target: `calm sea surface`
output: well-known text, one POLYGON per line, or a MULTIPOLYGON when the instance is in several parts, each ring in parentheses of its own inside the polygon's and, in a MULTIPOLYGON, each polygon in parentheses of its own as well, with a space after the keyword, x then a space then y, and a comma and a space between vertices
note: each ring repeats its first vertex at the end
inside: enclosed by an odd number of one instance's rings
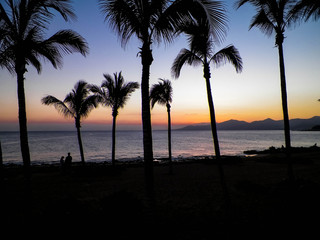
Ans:
MULTIPOLYGON (((61 156, 66 156, 70 151, 74 162, 80 161, 80 156, 76 132, 29 132, 29 144, 31 155, 32 163, 58 163, 61 156)), ((269 148, 270 146, 281 147, 284 143, 283 131, 219 131, 218 133, 222 155, 243 155, 243 151, 248 150, 261 150, 269 148)), ((172 152, 174 159, 186 157, 205 156, 214 155, 212 139, 210 131, 172 131, 172 152)), ((91 162, 99 162, 110 161, 111 157, 111 132, 97 132, 83 131, 82 138, 86 161, 91 162)), ((121 161, 142 159, 143 155, 142 131, 118 131, 116 138, 116 158, 121 161)), ((0 132, 0 139, 2 147, 3 157, 4 163, 22 163, 19 141, 19 132, 0 132)), ((297 147, 303 146, 308 147, 315 144, 320 145, 320 132, 291 131, 292 146, 297 147)), ((167 157, 167 131, 153 131, 153 137, 154 157, 157 158, 167 157)))

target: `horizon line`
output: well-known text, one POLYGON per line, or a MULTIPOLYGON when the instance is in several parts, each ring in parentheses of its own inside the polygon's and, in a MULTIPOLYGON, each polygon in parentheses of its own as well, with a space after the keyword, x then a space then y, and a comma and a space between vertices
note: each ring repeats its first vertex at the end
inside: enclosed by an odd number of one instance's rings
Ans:
MULTIPOLYGON (((55 132, 53 131, 60 132, 70 132, 74 131, 74 122, 60 122, 51 122, 43 121, 45 122, 37 121, 29 121, 28 124, 28 132, 38 132, 42 131, 55 132)), ((95 123, 91 121, 82 125, 81 131, 105 131, 107 132, 112 130, 112 124, 106 123, 95 123)), ((11 122, 11 121, 0 122, 0 132, 19 132, 19 125, 18 121, 11 122)), ((142 124, 140 123, 125 124, 117 123, 117 131, 142 131, 142 124)), ((172 123, 172 130, 178 130, 184 127, 198 125, 203 125, 210 124, 210 122, 202 122, 198 123, 172 123)), ((269 119, 275 121, 281 121, 284 119, 276 120, 270 118, 266 118, 262 120, 257 120, 249 122, 241 120, 232 119, 226 120, 228 121, 216 122, 219 124, 230 121, 234 121, 250 123, 268 120, 269 119)), ((152 126, 152 130, 167 130, 167 123, 160 124, 155 122, 152 126)), ((314 116, 309 118, 291 118, 290 121, 298 119, 303 120, 311 119, 319 116, 314 116)))

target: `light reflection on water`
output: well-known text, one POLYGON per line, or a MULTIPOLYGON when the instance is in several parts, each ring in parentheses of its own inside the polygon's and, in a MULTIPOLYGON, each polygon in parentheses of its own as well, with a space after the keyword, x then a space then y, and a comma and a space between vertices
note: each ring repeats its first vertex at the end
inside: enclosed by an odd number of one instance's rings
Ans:
MULTIPOLYGON (((77 136, 76 132, 29 132, 29 146, 33 163, 47 163, 58 162, 61 156, 66 156, 69 151, 72 154, 74 161, 80 161, 80 157, 77 136)), ((284 143, 283 131, 218 131, 221 153, 223 155, 242 155, 244 150, 261 150, 269 148, 270 146, 281 147, 284 143)), ((212 139, 210 131, 172 131, 172 153, 174 158, 200 156, 214 155, 214 151, 212 139)), ((111 157, 111 132, 82 132, 82 139, 86 161, 98 161, 96 162, 110 161, 111 157)), ((116 141, 116 158, 120 160, 137 159, 141 159, 143 155, 142 132, 138 131, 118 131, 116 141)), ((5 164, 11 162, 18 163, 22 163, 19 142, 19 132, 0 132, 0 139, 2 144, 3 160, 5 164)), ((308 147, 320 143, 320 132, 291 131, 292 146, 298 147, 303 146, 308 147)), ((153 138, 154 158, 160 158, 167 157, 168 152, 167 145, 167 131, 153 131, 153 138)))

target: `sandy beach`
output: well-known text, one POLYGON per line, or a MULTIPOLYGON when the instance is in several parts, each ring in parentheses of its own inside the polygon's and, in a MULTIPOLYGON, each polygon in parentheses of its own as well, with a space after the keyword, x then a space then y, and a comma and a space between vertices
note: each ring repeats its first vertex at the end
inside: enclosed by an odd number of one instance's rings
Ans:
POLYGON ((293 185, 288 183, 287 176, 287 167, 283 153, 261 154, 246 157, 224 157, 224 168, 229 195, 230 205, 226 204, 221 185, 217 166, 212 159, 179 162, 173 165, 173 175, 168 174, 169 169, 167 164, 155 164, 154 170, 155 188, 155 202, 153 206, 146 197, 143 164, 119 164, 115 169, 108 165, 91 163, 84 166, 75 163, 67 173, 58 165, 32 166, 32 176, 30 182, 24 179, 21 166, 13 165, 6 165, 3 170, 3 178, 1 182, 1 218, 3 229, 11 234, 21 233, 13 230, 26 227, 33 236, 43 231, 55 235, 70 233, 74 236, 101 234, 107 239, 130 239, 134 238, 145 239, 234 239, 242 237, 248 239, 289 239, 300 236, 304 239, 316 239, 307 237, 318 232, 318 219, 320 212, 320 151, 315 151, 293 153, 293 166, 296 179, 293 185))

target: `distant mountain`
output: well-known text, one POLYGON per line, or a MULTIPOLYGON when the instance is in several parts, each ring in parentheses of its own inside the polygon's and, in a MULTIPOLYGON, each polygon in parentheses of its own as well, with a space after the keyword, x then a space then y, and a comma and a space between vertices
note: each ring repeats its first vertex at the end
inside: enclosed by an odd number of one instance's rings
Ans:
MULTIPOLYGON (((283 130, 283 120, 273 120, 269 118, 261 121, 255 121, 250 123, 243 121, 234 120, 230 120, 223 122, 217 124, 217 129, 220 130, 283 130)), ((310 130, 315 126, 320 125, 320 116, 316 116, 309 119, 290 119, 290 130, 310 130)), ((202 123, 200 124, 189 125, 183 128, 177 129, 178 130, 210 130, 210 123, 202 123)))

